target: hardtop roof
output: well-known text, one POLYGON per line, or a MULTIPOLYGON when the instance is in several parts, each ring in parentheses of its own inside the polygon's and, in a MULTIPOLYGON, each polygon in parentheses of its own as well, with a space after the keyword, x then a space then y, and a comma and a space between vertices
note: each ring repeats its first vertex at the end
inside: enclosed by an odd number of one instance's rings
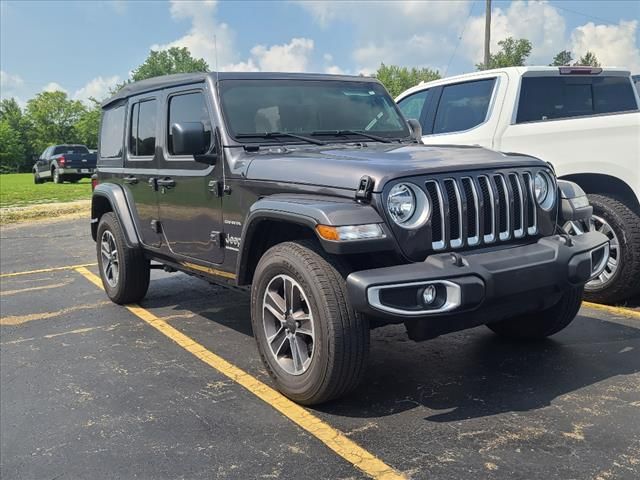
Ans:
POLYGON ((142 93, 171 87, 203 82, 209 77, 214 81, 218 78, 220 80, 279 80, 295 79, 300 80, 325 80, 371 82, 380 83, 376 78, 361 76, 308 73, 262 72, 217 72, 208 73, 184 73, 161 76, 139 81, 126 85, 102 104, 103 108, 111 104, 142 93))

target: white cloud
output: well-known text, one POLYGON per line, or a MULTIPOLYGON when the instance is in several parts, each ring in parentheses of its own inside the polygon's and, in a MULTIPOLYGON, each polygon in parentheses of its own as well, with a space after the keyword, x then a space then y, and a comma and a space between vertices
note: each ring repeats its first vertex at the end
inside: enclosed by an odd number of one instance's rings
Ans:
POLYGON ((603 66, 614 66, 630 68, 634 73, 640 72, 640 50, 637 45, 637 38, 638 20, 622 21, 617 25, 596 25, 591 22, 576 28, 571 34, 571 48, 574 58, 578 59, 588 51, 592 51, 603 66))
POLYGON ((55 82, 50 82, 42 88, 42 92, 49 92, 60 91, 65 93, 69 92, 65 89, 59 84, 55 82))
MULTIPOLYGON (((564 19, 557 9, 546 1, 520 1, 515 1, 505 10, 498 8, 492 9, 491 33, 491 51, 495 52, 499 49, 498 42, 508 37, 528 39, 532 44, 533 48, 527 63, 547 65, 552 59, 554 55, 566 47, 565 33, 566 27, 564 19)), ((471 17, 462 42, 463 47, 461 51, 471 62, 478 63, 482 61, 485 23, 484 15, 471 17)))
POLYGON ((251 56, 247 61, 224 66, 223 70, 236 71, 270 71, 301 72, 308 71, 311 53, 313 53, 314 45, 313 40, 305 38, 293 38, 289 43, 280 45, 275 45, 268 47, 264 45, 256 45, 251 50, 251 56))
POLYGON ((116 75, 109 77, 105 77, 99 76, 89 81, 86 85, 74 92, 73 99, 82 101, 86 103, 92 97, 99 101, 101 101, 108 97, 110 89, 120 82, 120 77, 116 75))
POLYGON ((6 72, 0 70, 0 88, 3 92, 6 90, 10 90, 20 88, 24 83, 23 79, 18 75, 13 75, 6 72))
POLYGON ((348 23, 354 30, 356 39, 352 55, 355 65, 354 71, 367 74, 375 71, 381 63, 432 67, 446 64, 455 46, 451 38, 452 32, 459 33, 471 7, 470 1, 425 1, 398 0, 394 1, 368 2, 364 11, 362 2, 352 1, 328 2, 302 1, 298 4, 310 13, 316 22, 325 28, 333 23, 348 23))
POLYGON ((128 8, 126 0, 111 0, 106 3, 119 15, 123 15, 122 14, 126 13, 128 8))
POLYGON ((215 16, 217 6, 217 2, 213 0, 201 1, 186 1, 172 0, 170 10, 173 19, 179 21, 188 19, 191 23, 191 27, 188 33, 182 37, 172 42, 163 45, 155 44, 151 46, 151 50, 164 50, 175 46, 180 47, 187 47, 193 56, 197 58, 204 58, 212 70, 216 68, 216 42, 217 44, 217 61, 221 65, 233 62, 236 58, 233 50, 234 34, 227 24, 218 22, 215 16))

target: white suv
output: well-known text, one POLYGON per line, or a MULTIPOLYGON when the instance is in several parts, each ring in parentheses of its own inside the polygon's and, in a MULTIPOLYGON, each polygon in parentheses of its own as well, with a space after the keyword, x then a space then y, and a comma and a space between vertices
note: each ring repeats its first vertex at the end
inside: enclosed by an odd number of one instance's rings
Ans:
MULTIPOLYGON (((475 144, 501 151, 528 154, 550 162, 559 177, 577 183, 587 192, 594 211, 591 227, 604 233, 611 239, 611 254, 605 270, 585 287, 585 296, 593 301, 618 302, 640 293, 640 122, 639 99, 628 71, 616 68, 564 67, 512 67, 471 73, 421 84, 402 93, 396 100, 406 117, 418 119, 422 127, 423 142, 429 144, 475 144)), ((585 227, 575 224, 569 224, 564 227, 572 234, 580 234, 585 227)))

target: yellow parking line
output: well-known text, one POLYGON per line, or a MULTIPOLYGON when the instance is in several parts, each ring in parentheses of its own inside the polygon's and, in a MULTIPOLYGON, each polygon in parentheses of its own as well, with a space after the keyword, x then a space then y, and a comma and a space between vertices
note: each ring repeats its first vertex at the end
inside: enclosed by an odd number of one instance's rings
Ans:
POLYGON ((634 319, 640 319, 640 311, 633 310, 629 308, 611 306, 607 305, 594 303, 583 301, 582 305, 586 307, 607 312, 612 314, 634 319))
POLYGON ((78 268, 89 267, 98 265, 96 263, 88 263, 90 264, 85 264, 68 266, 58 267, 28 271, 0 274, 0 278, 11 277, 26 275, 51 272, 65 270, 74 270, 78 268))
MULTIPOLYGON (((290 420, 319 440, 341 457, 369 476, 377 480, 396 480, 405 479, 404 475, 398 472, 334 428, 264 383, 210 351, 166 322, 149 311, 137 305, 129 305, 125 307, 132 313, 156 329, 193 355, 222 374, 234 381, 275 409, 290 420)), ((99 288, 103 288, 102 282, 99 277, 83 267, 79 267, 75 270, 99 288)))

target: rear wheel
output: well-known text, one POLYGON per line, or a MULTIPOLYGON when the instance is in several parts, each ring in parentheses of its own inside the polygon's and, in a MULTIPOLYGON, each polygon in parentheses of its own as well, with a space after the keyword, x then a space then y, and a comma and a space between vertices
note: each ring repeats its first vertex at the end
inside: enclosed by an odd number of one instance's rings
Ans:
POLYGON ((109 212, 102 216, 99 223, 96 243, 99 269, 104 288, 107 294, 112 301, 119 304, 136 303, 144 297, 148 289, 150 278, 150 262, 145 258, 141 249, 127 247, 122 229, 117 218, 113 213, 109 212))
POLYGON ((351 309, 347 295, 344 268, 313 242, 287 242, 272 247, 263 255, 255 271, 251 297, 253 331, 264 364, 281 392, 295 401, 306 405, 317 404, 342 396, 357 386, 365 369, 369 345, 369 328, 366 320, 351 309))
POLYGON ((59 184, 63 182, 63 180, 58 168, 54 168, 52 173, 52 177, 53 181, 55 184, 59 184))
POLYGON ((573 321, 579 310, 582 299, 583 288, 571 287, 564 292, 564 293, 559 301, 551 307, 544 310, 493 323, 487 324, 487 327, 500 336, 513 339, 526 340, 533 340, 545 338, 559 332, 565 328, 573 321))

